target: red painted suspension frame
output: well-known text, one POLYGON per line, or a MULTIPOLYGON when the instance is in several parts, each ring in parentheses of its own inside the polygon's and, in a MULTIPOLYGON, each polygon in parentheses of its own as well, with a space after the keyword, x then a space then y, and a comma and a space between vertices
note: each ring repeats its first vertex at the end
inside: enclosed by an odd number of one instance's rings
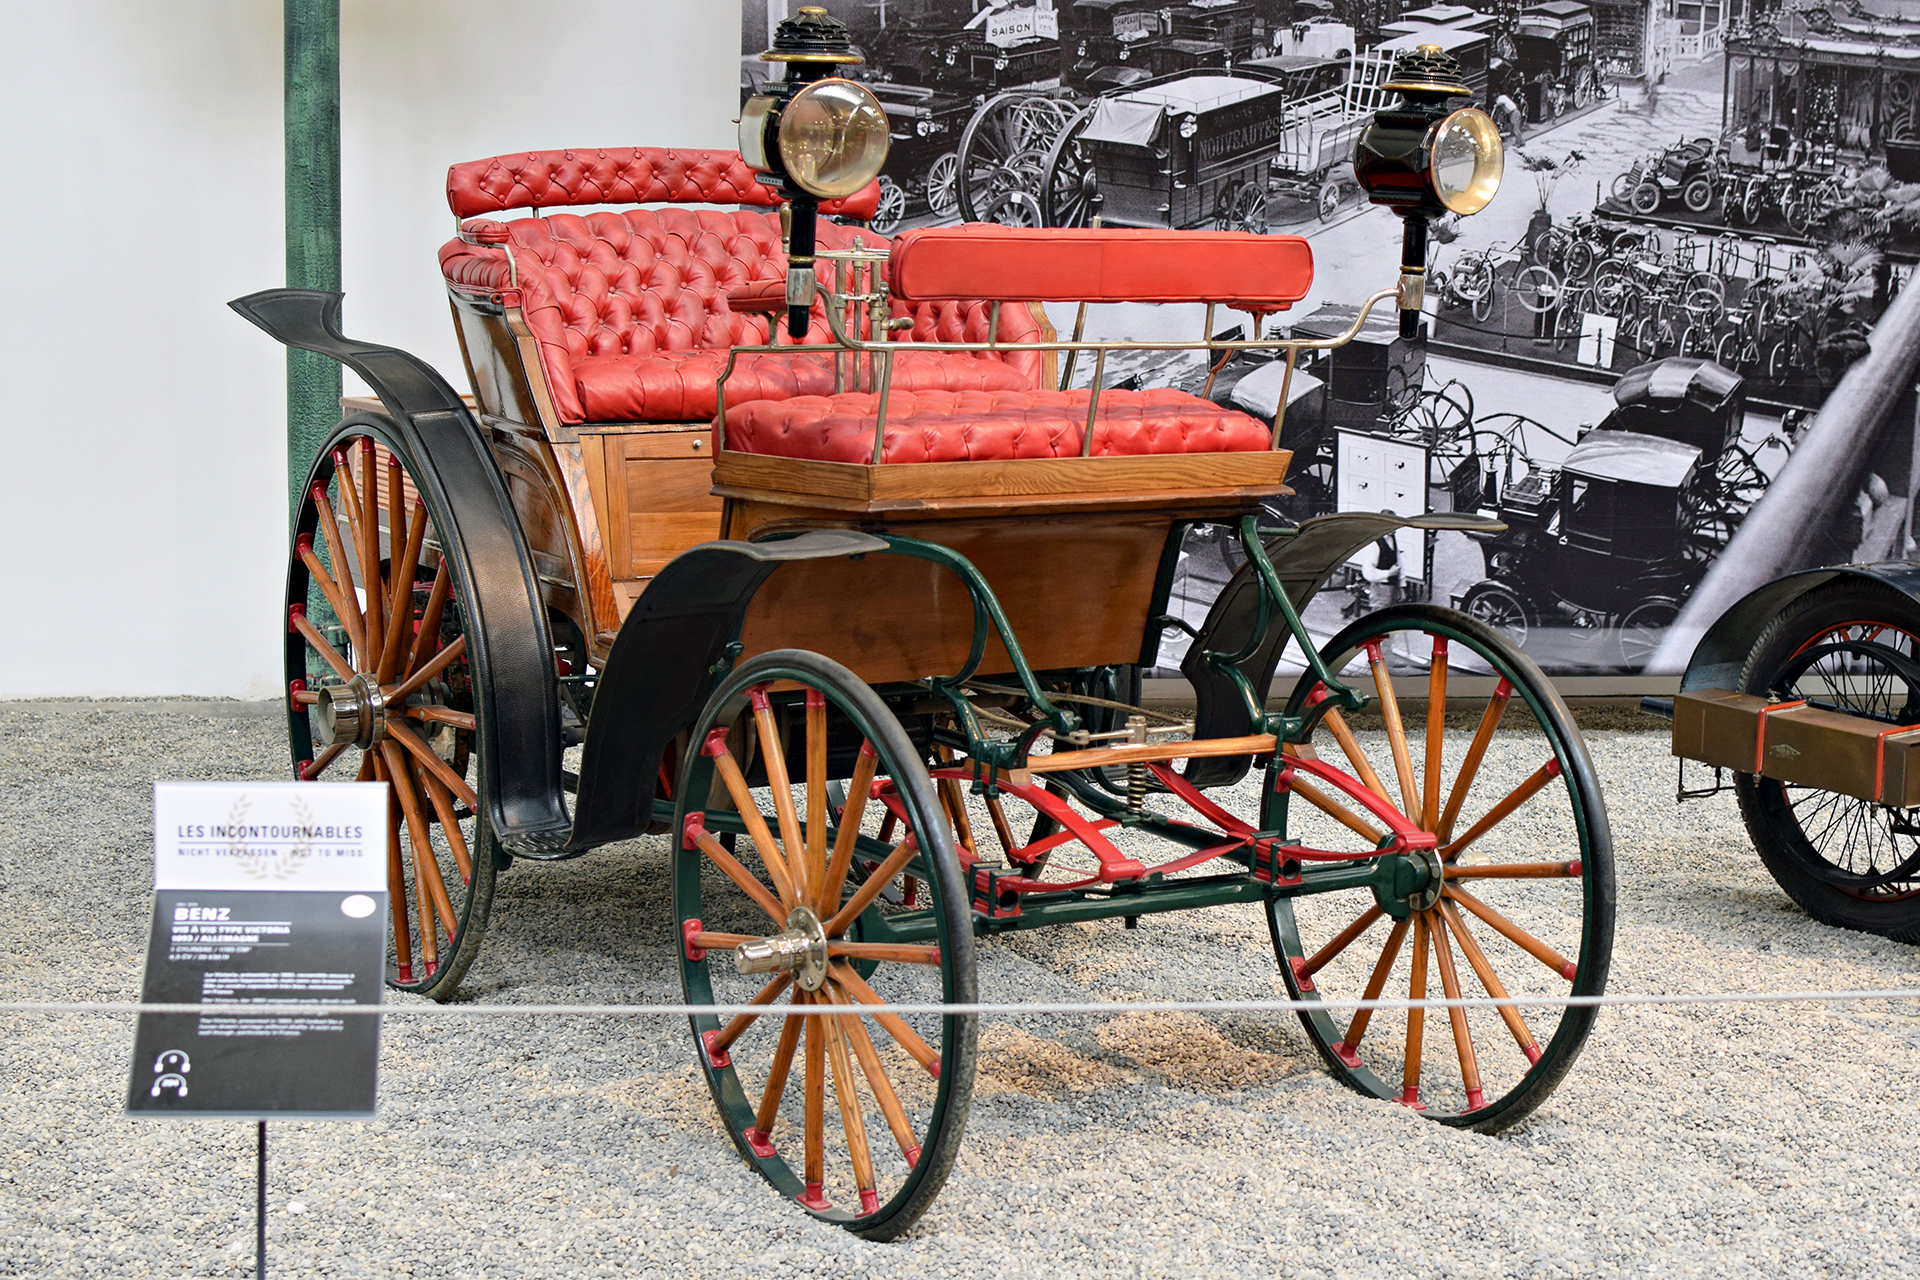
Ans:
MULTIPOLYGON (((1162 863, 1145 864, 1121 851, 1103 834, 1124 824, 1116 818, 1088 818, 1061 796, 1036 783, 997 782, 994 789, 1022 801, 1063 828, 1059 832, 1010 851, 1016 874, 993 876, 993 887, 1000 893, 1062 892, 1164 876, 1247 850, 1253 864, 1277 868, 1285 864, 1351 862, 1436 848, 1436 835, 1424 831, 1352 776, 1316 758, 1285 756, 1273 782, 1276 793, 1289 791, 1296 773, 1304 773, 1341 791, 1387 828, 1389 835, 1378 847, 1358 852, 1324 850, 1263 837, 1253 827, 1220 807, 1165 763, 1150 763, 1146 766, 1167 791, 1223 834, 1221 841, 1162 863), (1017 873, 1063 845, 1075 842, 1085 846, 1099 861, 1099 870, 1076 879, 1047 881, 1017 873)), ((889 780, 874 784, 874 795, 894 818, 906 825, 909 815, 889 780)), ((960 764, 930 770, 933 779, 970 783, 975 779, 971 766, 960 764)), ((991 865, 962 848, 958 850, 963 872, 972 880, 974 867, 991 865)), ((1283 879, 1271 871, 1262 879, 1283 879)), ((1283 878, 1297 883, 1297 875, 1283 878)))

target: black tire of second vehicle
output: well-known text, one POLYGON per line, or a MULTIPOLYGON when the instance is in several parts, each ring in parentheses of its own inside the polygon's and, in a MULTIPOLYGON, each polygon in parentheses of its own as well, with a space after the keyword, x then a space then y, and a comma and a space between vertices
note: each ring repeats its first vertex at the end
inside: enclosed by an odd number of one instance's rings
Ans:
MULTIPOLYGON (((1836 884, 1838 868, 1819 854, 1793 817, 1783 783, 1749 774, 1735 774, 1735 791, 1748 832, 1764 865, 1785 892, 1813 918, 1830 925, 1884 935, 1903 942, 1920 942, 1920 895, 1900 898, 1865 898, 1836 884)), ((1920 636, 1920 602, 1885 584, 1857 578, 1843 578, 1796 599, 1762 630, 1741 671, 1738 689, 1762 696, 1789 658, 1814 637, 1849 622, 1871 621, 1920 636)))

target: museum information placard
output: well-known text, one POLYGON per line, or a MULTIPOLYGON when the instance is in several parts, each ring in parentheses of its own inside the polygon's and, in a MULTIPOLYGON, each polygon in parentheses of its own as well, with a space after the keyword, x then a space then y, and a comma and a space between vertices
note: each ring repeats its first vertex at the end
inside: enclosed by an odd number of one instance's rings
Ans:
POLYGON ((130 1073, 126 1111, 138 1115, 370 1117, 375 1108, 380 1017, 339 1012, 343 1007, 381 1003, 387 914, 387 791, 382 784, 246 783, 158 783, 155 788, 155 900, 142 995, 143 1002, 223 1005, 221 1012, 140 1015, 130 1073))

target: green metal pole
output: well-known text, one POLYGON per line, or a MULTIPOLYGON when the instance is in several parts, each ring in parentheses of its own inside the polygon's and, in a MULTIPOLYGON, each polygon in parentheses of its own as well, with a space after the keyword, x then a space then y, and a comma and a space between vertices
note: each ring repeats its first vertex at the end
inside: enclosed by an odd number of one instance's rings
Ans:
MULTIPOLYGON (((284 184, 287 287, 339 291, 341 282, 339 0, 284 0, 284 184)), ((343 373, 335 360, 290 348, 287 354, 288 428, 287 434, 290 487, 296 510, 300 487, 327 431, 339 420, 343 373)))

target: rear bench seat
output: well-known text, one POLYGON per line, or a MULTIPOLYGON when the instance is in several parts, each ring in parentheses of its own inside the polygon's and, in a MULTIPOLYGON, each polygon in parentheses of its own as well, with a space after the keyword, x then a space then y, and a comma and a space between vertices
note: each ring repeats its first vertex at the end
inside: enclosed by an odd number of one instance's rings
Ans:
MULTIPOLYGON (((783 280, 786 270, 774 190, 757 182, 736 152, 629 148, 528 153, 456 165, 449 170, 446 193, 461 233, 439 251, 442 272, 454 299, 518 308, 538 352, 537 374, 558 425, 710 421, 716 412, 715 385, 731 346, 767 343, 768 317, 732 311, 726 295, 749 285, 783 280), (477 215, 562 206, 660 203, 743 204, 769 209, 637 208, 500 221, 477 215)), ((906 353, 895 361, 895 388, 951 392, 1027 391, 1043 385, 1043 356, 1035 351, 1000 353, 906 353)), ((727 387, 730 405, 833 392, 833 361, 822 356, 741 356, 727 387)), ((985 341, 990 312, 987 302, 956 297, 895 306, 894 315, 914 319, 901 336, 914 341, 985 341)), ((886 237, 822 220, 818 230, 819 248, 888 247, 886 237)), ((1043 331, 1026 306, 1002 307, 998 337, 1014 345, 1039 340, 1043 331)), ((877 203, 877 186, 824 207, 824 213, 869 217, 877 203)), ((808 343, 831 341, 818 304, 808 343)))
MULTIPOLYGON (((907 232, 892 243, 889 284, 900 305, 951 305, 958 298, 1046 301, 1218 302, 1264 317, 1304 297, 1312 281, 1311 247, 1299 237, 1137 230, 1024 230, 979 225, 907 232)), ((1079 457, 1088 421, 1090 390, 1012 389, 927 390, 901 379, 899 360, 887 404, 880 463, 901 463, 1079 457)), ((1270 429, 1253 417, 1175 388, 1101 392, 1093 422, 1092 456, 1246 452, 1271 448, 1270 429)), ((828 461, 871 464, 880 397, 869 393, 802 394, 739 403, 728 379, 725 446, 728 450, 828 461)))

